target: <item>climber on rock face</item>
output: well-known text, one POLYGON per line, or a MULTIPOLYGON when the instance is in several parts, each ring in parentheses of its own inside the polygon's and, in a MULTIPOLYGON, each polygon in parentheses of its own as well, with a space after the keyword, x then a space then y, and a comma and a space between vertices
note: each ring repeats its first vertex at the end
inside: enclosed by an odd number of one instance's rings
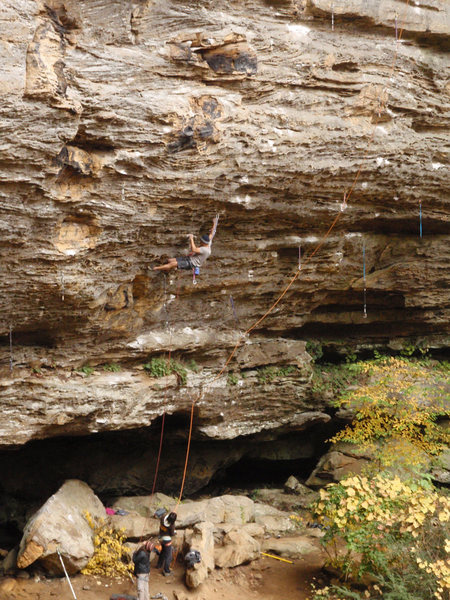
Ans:
POLYGON ((201 243, 199 247, 195 244, 193 234, 189 234, 190 249, 191 249, 189 256, 177 257, 170 258, 166 264, 152 268, 156 271, 168 271, 173 269, 186 270, 192 270, 201 267, 205 262, 211 253, 211 245, 215 224, 214 222, 209 234, 203 234, 200 239, 201 243))

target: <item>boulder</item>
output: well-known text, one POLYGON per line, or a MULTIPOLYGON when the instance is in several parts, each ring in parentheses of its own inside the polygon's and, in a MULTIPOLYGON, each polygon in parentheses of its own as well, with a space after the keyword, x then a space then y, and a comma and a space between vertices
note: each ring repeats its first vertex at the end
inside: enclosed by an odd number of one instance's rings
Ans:
POLYGON ((159 532, 159 521, 160 520, 148 517, 148 518, 142 516, 136 512, 132 511, 125 515, 121 516, 116 514, 108 516, 107 521, 114 529, 124 529, 124 534, 127 540, 134 541, 138 541, 141 539, 147 539, 150 537, 157 536, 159 532))
POLYGON ((255 560, 260 556, 260 544, 245 531, 235 529, 224 535, 222 542, 222 546, 214 548, 214 555, 215 565, 220 568, 233 567, 255 560))
POLYGON ((294 476, 290 476, 284 485, 284 489, 289 493, 294 493, 299 495, 310 494, 314 494, 314 491, 309 488, 305 485, 299 482, 294 476))
POLYGON ((290 514, 279 510, 271 506, 259 503, 255 503, 255 522, 263 527, 268 535, 279 535, 294 531, 296 528, 296 524, 293 519, 290 518, 290 514))
POLYGON ((112 506, 115 510, 120 509, 131 512, 133 511, 144 517, 152 517, 157 509, 163 507, 170 511, 172 507, 176 504, 176 501, 171 497, 159 492, 155 493, 156 494, 145 496, 131 496, 133 497, 124 496, 116 498, 112 506))
POLYGON ((273 538, 263 541, 262 546, 262 551, 276 554, 282 557, 293 559, 298 558, 311 553, 316 550, 316 546, 311 541, 311 540, 304 536, 296 536, 294 537, 289 537, 277 539, 273 538))
POLYGON ((271 505, 273 507, 283 511, 291 511, 308 507, 312 501, 318 498, 318 493, 299 484, 306 491, 288 492, 282 489, 264 489, 258 490, 257 497, 259 502, 271 505))
POLYGON ((433 479, 439 483, 446 485, 450 485, 450 449, 448 449, 436 458, 436 464, 432 467, 431 471, 431 475, 433 479))
POLYGON ((337 482, 349 475, 354 474, 360 474, 365 467, 367 467, 370 461, 365 457, 360 457, 353 455, 349 455, 337 450, 333 449, 321 457, 318 464, 306 482, 306 486, 318 487, 322 487, 331 482, 337 482))
POLYGON ((12 578, 4 578, 0 583, 0 600, 10 600, 14 597, 12 594, 13 590, 17 587, 17 581, 12 578))
POLYGON ((254 501, 245 496, 224 495, 214 498, 198 501, 190 501, 180 504, 177 509, 178 518, 176 524, 178 528, 188 527, 200 522, 207 521, 217 524, 220 523, 226 523, 243 524, 254 520, 254 501))
POLYGON ((6 556, 1 564, 1 572, 5 575, 9 575, 14 574, 17 569, 17 564, 18 548, 14 548, 6 556))
POLYGON ((217 542, 221 544, 224 536, 229 533, 237 530, 246 532, 249 535, 254 538, 261 538, 265 535, 265 530, 263 526, 256 523, 246 523, 246 524, 237 526, 232 524, 219 524, 215 526, 214 531, 214 538, 217 542))
POLYGON ((67 570, 71 575, 84 568, 94 552, 93 532, 86 519, 85 512, 89 513, 93 519, 98 520, 105 517, 105 510, 101 502, 88 485, 78 480, 68 480, 63 485, 31 518, 25 526, 24 533, 19 548, 17 563, 18 568, 25 568, 36 561, 51 575, 62 575, 63 571, 57 552, 59 550, 67 570))
POLYGON ((213 535, 214 525, 208 521, 194 525, 193 530, 187 530, 185 536, 185 540, 187 547, 187 551, 194 550, 198 550, 201 555, 201 562, 186 570, 185 581, 188 588, 193 589, 197 588, 202 582, 206 580, 210 572, 214 570, 215 563, 214 560, 214 539, 213 535))

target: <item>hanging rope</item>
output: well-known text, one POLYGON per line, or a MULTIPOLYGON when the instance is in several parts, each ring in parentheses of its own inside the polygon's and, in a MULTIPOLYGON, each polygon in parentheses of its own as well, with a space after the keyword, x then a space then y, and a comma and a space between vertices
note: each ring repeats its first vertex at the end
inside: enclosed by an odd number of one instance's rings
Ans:
POLYGON ((12 337, 13 329, 11 324, 10 323, 9 330, 9 339, 10 359, 10 372, 12 375, 13 369, 13 346, 12 337))
POLYGON ((60 553, 59 549, 57 549, 57 553, 63 569, 65 575, 69 585, 71 592, 73 596, 74 600, 77 600, 73 587, 66 569, 64 562, 60 553))
POLYGON ((333 32, 335 28, 334 25, 335 20, 334 13, 334 3, 332 3, 331 8, 331 28, 333 32))
MULTIPOLYGON (((163 272, 164 278, 163 291, 164 295, 163 306, 165 314, 165 327, 168 332, 169 330, 169 350, 167 359, 167 363, 170 367, 172 347, 172 329, 170 325, 170 319, 167 304, 167 275, 163 272)), ((163 444, 165 427, 166 411, 164 410, 162 417, 158 452, 151 493, 151 499, 155 492, 158 477, 163 444)), ((164 389, 163 405, 166 406, 168 383, 164 389)), ((144 523, 140 539, 141 544, 144 535, 146 524, 147 526, 147 519, 144 523)))
POLYGON ((363 293, 363 317, 367 319, 367 313, 366 292, 366 256, 365 243, 363 240, 363 284, 364 288, 363 293))
POLYGON ((395 37, 397 43, 398 41, 398 24, 397 20, 398 16, 396 12, 395 17, 395 37))
MULTIPOLYGON (((284 297, 300 275, 300 271, 298 270, 276 300, 266 312, 250 327, 242 334, 220 371, 205 387, 212 385, 216 380, 220 378, 233 358, 238 348, 247 335, 269 316, 284 297)), ((378 120, 376 119, 375 124, 370 137, 359 168, 353 180, 349 191, 346 195, 346 203, 350 200, 361 174, 368 153, 374 138, 378 120)), ((189 454, 191 442, 193 418, 195 403, 204 391, 204 389, 192 403, 191 410, 191 417, 183 476, 179 496, 177 502, 177 507, 181 501, 186 477, 189 454)), ((319 243, 307 256, 304 265, 308 264, 312 259, 320 250, 344 212, 340 211, 319 243)), ((390 71, 389 78, 391 77, 395 69, 398 56, 398 43, 396 49, 390 71)), ((404 10, 403 17, 405 16, 411 0, 407 0, 404 10)), ((401 28, 398 35, 399 41, 402 37, 403 33, 403 28, 401 28)), ((384 103, 388 102, 385 99, 384 103)))

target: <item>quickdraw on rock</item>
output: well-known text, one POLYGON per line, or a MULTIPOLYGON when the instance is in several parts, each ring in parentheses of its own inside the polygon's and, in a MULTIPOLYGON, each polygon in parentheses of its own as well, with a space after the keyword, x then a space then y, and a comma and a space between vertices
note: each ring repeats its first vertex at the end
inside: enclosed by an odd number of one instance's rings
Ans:
POLYGON ((299 246, 298 249, 298 270, 300 271, 302 267, 301 260, 301 246, 299 246))

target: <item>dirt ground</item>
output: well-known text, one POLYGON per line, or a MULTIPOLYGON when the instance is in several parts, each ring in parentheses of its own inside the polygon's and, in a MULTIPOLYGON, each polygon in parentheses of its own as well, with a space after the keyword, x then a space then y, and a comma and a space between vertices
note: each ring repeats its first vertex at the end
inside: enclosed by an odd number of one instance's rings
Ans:
MULTIPOLYGON (((323 563, 323 557, 319 551, 304 558, 294 560, 292 565, 270 558, 262 557, 251 564, 230 569, 215 570, 204 584, 194 591, 188 591, 183 582, 184 571, 181 565, 176 565, 173 576, 165 577, 155 569, 151 570, 149 588, 151 597, 160 592, 166 596, 168 600, 175 600, 174 592, 184 592, 189 600, 295 600, 308 600, 311 580, 320 576, 320 570, 323 563)), ((0 580, 0 600, 74 600, 66 579, 43 579, 39 581, 35 577, 27 580, 19 579, 5 578, 0 580)), ((111 595, 119 593, 135 594, 135 583, 130 581, 121 582, 79 575, 71 579, 78 600, 109 600, 111 595)))

